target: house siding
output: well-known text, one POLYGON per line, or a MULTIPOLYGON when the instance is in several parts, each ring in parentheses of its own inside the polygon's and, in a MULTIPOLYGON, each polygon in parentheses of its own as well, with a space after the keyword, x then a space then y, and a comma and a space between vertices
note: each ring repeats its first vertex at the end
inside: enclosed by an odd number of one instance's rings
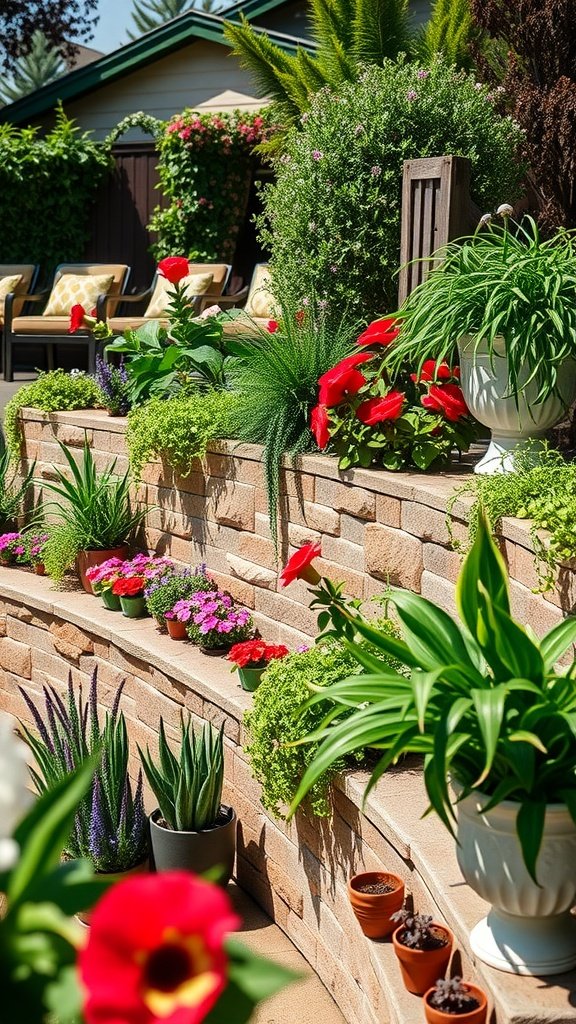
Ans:
MULTIPOLYGON (((66 114, 76 119, 82 129, 93 131, 95 139, 103 139, 125 116, 140 110, 164 120, 188 107, 205 111, 225 111, 237 108, 248 111, 259 109, 265 101, 257 97, 250 76, 239 67, 226 46, 203 41, 198 41, 120 80, 96 90, 89 95, 66 105, 66 114)), ((138 130, 132 130, 123 137, 123 141, 144 141, 148 138, 138 130)))

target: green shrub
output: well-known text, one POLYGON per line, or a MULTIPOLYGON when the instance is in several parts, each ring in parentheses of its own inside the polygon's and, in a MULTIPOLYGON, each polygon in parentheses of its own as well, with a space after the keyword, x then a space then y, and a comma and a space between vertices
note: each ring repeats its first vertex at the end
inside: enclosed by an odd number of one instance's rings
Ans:
POLYGON ((468 157, 472 164, 471 197, 484 209, 515 198, 524 169, 515 158, 522 136, 515 122, 496 113, 487 88, 477 86, 473 76, 457 72, 443 59, 435 59, 426 71, 406 62, 385 61, 383 67, 368 66, 358 81, 344 84, 335 91, 324 88, 315 97, 299 128, 288 135, 285 154, 276 162, 277 181, 264 187, 265 214, 259 219, 260 239, 270 249, 274 295, 300 308, 306 301, 325 304, 329 317, 337 319, 346 311, 367 321, 375 314, 397 308, 396 272, 399 264, 402 169, 404 160, 446 154, 468 157))
MULTIPOLYGON (((314 759, 318 747, 316 743, 294 746, 287 745, 318 729, 333 705, 327 700, 298 712, 311 695, 311 687, 323 687, 364 671, 339 641, 325 640, 307 650, 271 662, 254 694, 252 707, 245 715, 244 722, 250 735, 250 742, 246 748, 254 775, 262 786, 262 804, 278 818, 285 818, 287 807, 291 802, 307 767, 314 759)), ((330 815, 329 786, 331 777, 346 766, 346 759, 340 759, 316 784, 309 794, 309 808, 318 816, 330 815)), ((391 620, 383 619, 378 622, 379 628, 394 635, 399 633, 391 620)), ((360 750, 358 760, 364 755, 360 750)))
POLYGON ((60 369, 46 373, 41 373, 36 380, 21 387, 8 402, 5 409, 4 428, 7 444, 12 458, 19 457, 21 438, 20 409, 27 407, 39 409, 46 412, 67 411, 77 409, 93 408, 101 404, 102 398, 100 389, 93 378, 80 371, 72 373, 60 369))
POLYGON ((42 264, 45 270, 52 270, 58 263, 82 260, 89 236, 91 208, 96 197, 97 189, 110 164, 109 148, 91 140, 88 133, 83 132, 58 108, 55 125, 47 135, 39 136, 37 128, 20 128, 7 124, 0 126, 0 234, 2 238, 2 260, 7 263, 29 262, 42 264))
POLYGON ((229 436, 228 428, 230 413, 236 399, 228 392, 194 392, 165 400, 152 399, 143 406, 130 411, 128 418, 127 442, 131 467, 135 477, 139 477, 145 463, 159 456, 184 475, 190 471, 193 460, 204 455, 209 442, 214 439, 229 436))
POLYGON ((145 592, 147 610, 151 616, 157 619, 162 619, 173 608, 177 601, 188 598, 194 593, 216 590, 218 585, 203 570, 204 566, 198 566, 195 570, 189 569, 168 571, 165 576, 152 580, 148 585, 145 592))

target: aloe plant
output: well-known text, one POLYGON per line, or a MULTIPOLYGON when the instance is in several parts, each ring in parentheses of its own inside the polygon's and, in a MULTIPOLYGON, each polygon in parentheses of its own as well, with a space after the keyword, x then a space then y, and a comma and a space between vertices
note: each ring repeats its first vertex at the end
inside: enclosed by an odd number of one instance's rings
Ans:
POLYGON ((351 624, 371 644, 371 651, 344 637, 344 642, 367 672, 323 688, 304 707, 330 698, 336 706, 327 721, 306 740, 321 744, 303 778, 292 806, 292 813, 318 779, 337 760, 363 746, 376 745, 384 751, 373 770, 366 792, 404 752, 424 754, 424 779, 431 807, 453 834, 455 814, 448 784, 451 777, 462 786, 462 798, 476 790, 489 796, 484 812, 507 800, 518 803, 516 826, 525 864, 534 881, 547 803, 564 802, 576 823, 576 662, 561 670, 556 664, 576 640, 576 617, 565 619, 540 640, 513 618, 510 611, 509 588, 504 562, 493 541, 486 517, 482 513, 475 541, 462 567, 455 595, 461 624, 423 597, 392 587, 390 593, 404 637, 400 640, 375 628, 342 602, 334 602, 335 632, 344 633, 351 624), (412 671, 407 679, 376 655, 378 651, 392 656, 412 671), (346 710, 346 719, 336 717, 339 704, 346 710))
POLYGON ((196 734, 189 718, 186 723, 182 714, 179 759, 174 755, 168 743, 162 717, 159 732, 159 762, 154 763, 148 747, 146 753, 138 747, 146 778, 157 800, 162 816, 171 829, 178 831, 199 831, 215 826, 220 812, 224 769, 223 746, 223 727, 217 731, 207 722, 200 733, 196 734))

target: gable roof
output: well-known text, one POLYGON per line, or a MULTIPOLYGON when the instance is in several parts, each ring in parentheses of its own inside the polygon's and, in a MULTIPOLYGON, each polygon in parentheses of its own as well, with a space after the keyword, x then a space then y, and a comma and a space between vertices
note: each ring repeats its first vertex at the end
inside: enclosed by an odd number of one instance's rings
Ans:
MULTIPOLYGON (((68 103, 126 76, 199 39, 210 41, 229 47, 223 31, 228 18, 192 9, 143 35, 114 51, 87 65, 76 69, 22 98, 0 109, 0 122, 21 124, 52 110, 59 100, 68 103)), ((257 27, 254 30, 265 34, 286 52, 292 54, 300 47, 310 50, 316 49, 311 41, 257 27)), ((239 8, 249 6, 258 2, 259 6, 277 6, 287 0, 245 0, 234 5, 234 13, 240 13, 239 8)))
POLYGON ((225 7, 222 13, 225 18, 229 20, 236 15, 243 15, 249 20, 264 14, 272 10, 293 4, 294 0, 237 0, 226 8, 225 7))

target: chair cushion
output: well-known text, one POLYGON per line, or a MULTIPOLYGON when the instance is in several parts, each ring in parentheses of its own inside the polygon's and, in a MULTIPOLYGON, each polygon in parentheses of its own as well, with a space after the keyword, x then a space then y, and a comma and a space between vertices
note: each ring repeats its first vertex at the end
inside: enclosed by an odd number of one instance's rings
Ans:
MULTIPOLYGON (((155 319, 165 315, 174 287, 166 278, 158 275, 150 302, 144 314, 146 319, 155 319)), ((213 280, 213 273, 191 274, 183 278, 179 283, 184 287, 186 295, 192 298, 199 295, 207 294, 213 280)))
POLYGON ((60 276, 54 285, 43 316, 52 317, 68 316, 72 307, 77 304, 81 304, 89 314, 95 306, 99 295, 108 293, 113 280, 113 275, 109 274, 92 275, 88 274, 71 274, 65 273, 60 276))
MULTIPOLYGON (((150 318, 136 315, 136 316, 115 317, 107 319, 107 324, 113 332, 120 334, 129 329, 136 329, 150 322, 150 318)), ((162 326, 167 328, 168 324, 168 319, 159 318, 162 326)))
POLYGON ((8 276, 0 277, 0 317, 3 317, 4 311, 5 299, 8 294, 15 291, 22 281, 22 274, 15 274, 8 276))
POLYGON ((16 334, 55 335, 68 336, 69 317, 27 316, 20 316, 13 319, 12 324, 12 331, 16 334))
POLYGON ((260 318, 262 317, 235 316, 234 319, 224 321, 223 326, 223 331, 224 335, 229 337, 241 335, 249 335, 258 336, 259 330, 267 333, 267 326, 271 317, 260 318))
POLYGON ((273 317, 275 301, 269 287, 270 281, 270 273, 267 265, 262 265, 257 268, 250 287, 250 292, 247 299, 245 307, 245 312, 252 317, 269 319, 273 317))

